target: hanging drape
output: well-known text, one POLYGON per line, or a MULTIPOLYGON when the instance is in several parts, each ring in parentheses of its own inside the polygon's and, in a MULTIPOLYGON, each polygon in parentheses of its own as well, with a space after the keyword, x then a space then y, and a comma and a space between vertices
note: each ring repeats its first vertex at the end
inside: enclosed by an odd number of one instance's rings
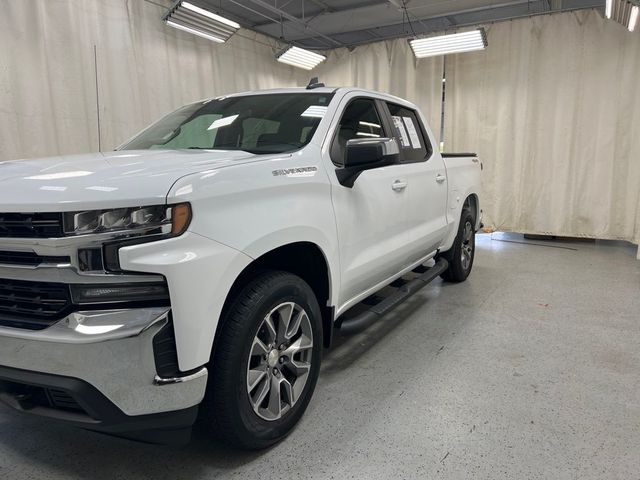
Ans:
MULTIPOLYGON (((489 47, 484 51, 446 57, 447 87, 445 149, 449 151, 477 151, 484 162, 483 203, 486 223, 499 229, 538 233, 640 241, 640 35, 602 18, 600 11, 585 10, 498 23, 487 27, 489 47)), ((275 62, 277 41, 243 30, 223 46, 168 27, 159 20, 165 8, 143 0, 0 0, 0 160, 98 150, 98 131, 103 151, 113 148, 159 116, 187 102, 235 91, 306 84, 310 76, 318 75, 327 85, 351 85, 383 91, 411 100, 423 109, 437 138, 440 133, 442 57, 416 60, 405 39, 328 52, 328 60, 311 73, 275 62)))
MULTIPOLYGON (((110 150, 162 115, 188 102, 226 93, 265 88, 304 85, 308 75, 275 61, 276 41, 242 29, 223 46, 167 26, 160 20, 166 8, 141 0, 0 0, 2 11, 0 18, 0 160, 92 151, 98 150, 98 108, 100 115, 100 136, 102 150, 110 150), (94 44, 97 66, 94 61, 94 44)), ((156 3, 170 4, 169 0, 156 0, 156 3)))
POLYGON ((441 110, 441 91, 443 68, 443 58, 439 57, 416 60, 406 39, 380 42, 359 47, 352 50, 338 49, 330 51, 327 55, 327 61, 316 69, 320 79, 327 85, 346 86, 354 86, 389 93, 409 100, 419 106, 426 116, 436 138, 440 138, 441 110))
POLYGON ((640 241, 640 75, 640 33, 630 33, 621 25, 603 18, 598 10, 585 10, 494 24, 487 28, 489 47, 484 51, 447 57, 447 91, 445 121, 445 149, 456 151, 477 151, 484 163, 483 177, 485 222, 499 229, 533 233, 640 241))

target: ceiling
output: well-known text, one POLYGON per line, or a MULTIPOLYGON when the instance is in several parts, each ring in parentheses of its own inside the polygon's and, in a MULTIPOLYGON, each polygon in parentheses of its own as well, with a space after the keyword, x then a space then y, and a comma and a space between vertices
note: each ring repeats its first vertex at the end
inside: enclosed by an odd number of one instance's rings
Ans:
POLYGON ((606 0, 402 0, 189 0, 194 3, 237 21, 244 27, 304 48, 325 50, 340 47, 350 47, 382 40, 420 35, 462 27, 546 13, 604 6, 606 0))

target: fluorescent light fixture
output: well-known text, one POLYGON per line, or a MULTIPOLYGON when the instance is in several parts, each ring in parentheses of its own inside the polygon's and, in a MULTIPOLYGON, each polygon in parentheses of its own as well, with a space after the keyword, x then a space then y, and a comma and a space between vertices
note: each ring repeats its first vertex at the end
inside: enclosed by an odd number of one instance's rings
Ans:
POLYGON ((634 31, 636 26, 637 26, 639 13, 640 13, 640 7, 638 6, 633 6, 631 11, 628 29, 631 33, 632 32, 634 31))
POLYGON ((238 23, 216 14, 212 12, 185 1, 179 0, 169 9, 163 18, 163 21, 170 26, 210 40, 219 43, 223 43, 229 39, 240 27, 238 23))
POLYGON ((638 23, 640 12, 640 0, 606 0, 605 14, 606 18, 610 19, 625 26, 630 32, 634 31, 638 23))
POLYGON ((193 34, 213 41, 219 43, 225 43, 222 39, 197 30, 174 22, 170 20, 166 20, 166 24, 173 27, 193 34))
POLYGON ((480 28, 475 30, 426 38, 414 39, 410 43, 416 57, 421 58, 473 51, 482 50, 488 46, 484 29, 480 28))
POLYGON ((317 53, 294 46, 290 46, 276 57, 278 61, 287 64, 310 71, 323 61, 326 60, 326 57, 317 53))
POLYGON ((188 2, 183 1, 181 6, 194 12, 207 17, 211 19, 229 26, 237 30, 241 27, 238 23, 196 6, 188 2))

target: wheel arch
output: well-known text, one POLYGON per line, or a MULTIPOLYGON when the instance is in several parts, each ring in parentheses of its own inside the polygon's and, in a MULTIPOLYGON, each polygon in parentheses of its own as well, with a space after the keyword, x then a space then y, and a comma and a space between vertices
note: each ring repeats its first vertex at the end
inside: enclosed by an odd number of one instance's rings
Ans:
POLYGON ((215 350, 226 313, 233 298, 258 273, 270 270, 285 271, 300 277, 311 287, 315 294, 321 309, 323 332, 323 343, 326 348, 330 347, 332 339, 334 314, 334 307, 329 306, 332 286, 330 266, 326 256, 322 249, 315 243, 306 241, 301 241, 283 245, 266 252, 255 259, 240 272, 227 294, 214 337, 212 355, 215 350))

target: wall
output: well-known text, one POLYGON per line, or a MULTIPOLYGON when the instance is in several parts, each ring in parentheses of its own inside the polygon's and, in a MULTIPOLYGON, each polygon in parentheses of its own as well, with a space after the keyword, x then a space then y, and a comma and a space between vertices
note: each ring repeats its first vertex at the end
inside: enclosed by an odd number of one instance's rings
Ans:
MULTIPOLYGON (((631 34, 594 10, 542 16, 488 25, 488 50, 447 57, 446 150, 477 151, 484 162, 483 197, 486 223, 502 230, 629 240, 640 244, 640 126, 640 32, 631 34)), ((98 150, 98 136, 94 50, 96 45, 101 146, 108 151, 156 118, 184 103, 229 92, 283 86, 305 85, 312 74, 331 86, 352 85, 384 91, 412 100, 425 111, 435 134, 439 137, 442 58, 416 60, 405 39, 328 52, 328 60, 311 74, 276 62, 277 41, 243 30, 223 46, 168 27, 159 20, 165 8, 140 0, 0 0, 0 143, 0 160, 98 150)))
POLYGON ((96 46, 101 142, 102 150, 110 150, 162 115, 186 103, 204 98, 237 91, 307 84, 308 75, 274 60, 278 48, 274 40, 248 31, 240 31, 223 46, 166 26, 160 20, 166 8, 141 0, 0 0, 1 11, 0 20, 0 160, 93 151, 98 150, 98 136, 94 45, 96 46))
POLYGON ((640 241, 640 32, 630 33, 621 25, 603 18, 600 11, 583 10, 575 12, 543 16, 494 24, 487 28, 489 48, 482 52, 447 57, 447 89, 445 141, 448 150, 477 151, 484 162, 484 205, 487 223, 499 229, 523 232, 640 241))

